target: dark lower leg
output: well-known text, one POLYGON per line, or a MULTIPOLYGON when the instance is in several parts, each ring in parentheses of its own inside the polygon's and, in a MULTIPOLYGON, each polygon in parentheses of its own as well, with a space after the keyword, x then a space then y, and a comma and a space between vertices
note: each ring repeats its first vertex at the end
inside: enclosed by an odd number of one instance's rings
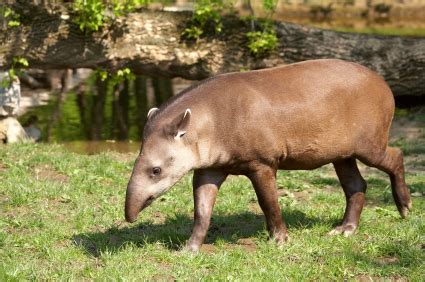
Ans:
POLYGON ((286 227, 283 221, 279 205, 276 184, 276 171, 268 166, 261 166, 256 168, 256 170, 248 175, 253 184, 260 206, 265 216, 270 238, 274 240, 278 243, 283 243, 287 239, 288 235, 286 227))
POLYGON ((368 160, 367 164, 375 167, 385 172, 389 175, 391 182, 392 194, 396 205, 398 209, 400 214, 403 218, 407 216, 409 210, 412 206, 410 198, 410 194, 407 186, 405 182, 405 174, 403 160, 403 156, 401 150, 398 148, 387 147, 384 156, 379 161, 371 160, 373 161, 368 160))
POLYGON ((364 204, 365 199, 366 183, 362 177, 357 167, 356 160, 354 159, 347 159, 334 163, 335 170, 342 186, 346 197, 346 208, 342 224, 330 232, 331 235, 342 234, 348 236, 354 233, 359 223, 360 217, 364 204))

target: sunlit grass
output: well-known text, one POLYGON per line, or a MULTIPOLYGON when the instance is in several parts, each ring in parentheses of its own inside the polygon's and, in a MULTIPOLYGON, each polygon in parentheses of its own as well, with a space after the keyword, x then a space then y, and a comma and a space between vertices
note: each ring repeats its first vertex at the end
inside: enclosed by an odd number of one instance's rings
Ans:
MULTIPOLYGON (((414 209, 407 220, 401 220, 392 201, 388 177, 380 173, 365 175, 369 185, 367 202, 358 234, 349 238, 328 236, 327 232, 338 223, 343 214, 345 199, 330 165, 315 171, 279 172, 278 185, 288 191, 279 199, 288 227, 291 240, 282 249, 268 242, 263 216, 258 206, 254 192, 248 180, 241 177, 231 177, 221 189, 214 212, 212 223, 203 251, 197 256, 177 251, 190 235, 193 217, 193 206, 190 174, 168 193, 143 212, 135 225, 123 222, 123 210, 125 189, 134 161, 132 156, 111 153, 89 156, 70 153, 59 146, 43 145, 0 146, 0 280, 29 279, 46 280, 89 279, 112 280, 147 279, 168 280, 173 279, 196 280, 200 279, 277 280, 339 280, 364 277, 394 279, 399 277, 418 282, 424 278, 424 240, 425 228, 424 215, 425 197, 413 197, 414 209)), ((424 192, 425 178, 423 173, 407 173, 407 182, 417 190, 424 192)))

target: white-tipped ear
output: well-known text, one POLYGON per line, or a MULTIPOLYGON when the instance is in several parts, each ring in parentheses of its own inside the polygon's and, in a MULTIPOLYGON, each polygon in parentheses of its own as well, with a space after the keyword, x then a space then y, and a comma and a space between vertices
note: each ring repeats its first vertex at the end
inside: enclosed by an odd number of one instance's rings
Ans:
POLYGON ((178 126, 177 131, 174 137, 176 140, 181 138, 186 134, 187 128, 188 127, 191 116, 191 111, 188 107, 186 110, 180 123, 178 126))
POLYGON ((185 111, 183 119, 185 119, 188 114, 190 117, 191 113, 191 111, 188 107, 188 109, 185 110, 187 111, 185 111))
POLYGON ((147 118, 149 119, 153 114, 159 110, 159 109, 155 107, 153 108, 152 108, 148 111, 147 118))

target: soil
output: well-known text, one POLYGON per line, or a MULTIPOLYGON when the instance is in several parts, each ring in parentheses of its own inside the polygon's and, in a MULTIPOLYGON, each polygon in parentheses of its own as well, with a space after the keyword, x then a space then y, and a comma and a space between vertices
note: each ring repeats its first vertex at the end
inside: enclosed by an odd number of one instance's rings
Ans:
MULTIPOLYGON (((234 244, 229 243, 225 245, 226 249, 235 249, 239 248, 245 250, 243 251, 251 252, 255 252, 256 250, 256 245, 254 241, 250 238, 241 238, 234 244)), ((218 248, 213 244, 204 243, 201 248, 201 252, 206 253, 216 253, 218 248)))
POLYGON ((0 172, 3 172, 7 170, 6 164, 5 166, 4 164, 0 162, 0 172))
POLYGON ((34 178, 35 176, 36 180, 49 181, 60 183, 65 183, 69 181, 69 177, 60 173, 49 167, 44 165, 45 166, 39 166, 35 167, 34 172, 34 178))
POLYGON ((363 282, 382 281, 391 281, 391 282, 395 281, 400 282, 409 281, 408 279, 401 277, 393 276, 395 277, 382 277, 376 276, 362 275, 358 275, 354 277, 354 281, 363 282))

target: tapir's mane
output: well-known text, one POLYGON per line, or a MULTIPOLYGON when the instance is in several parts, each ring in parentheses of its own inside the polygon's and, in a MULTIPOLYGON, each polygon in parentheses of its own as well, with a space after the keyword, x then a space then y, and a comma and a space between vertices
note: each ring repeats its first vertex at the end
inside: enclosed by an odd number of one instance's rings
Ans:
POLYGON ((193 84, 180 92, 180 93, 172 97, 160 106, 159 110, 153 113, 145 125, 143 133, 144 138, 151 134, 155 129, 156 126, 161 118, 169 115, 173 115, 178 116, 176 115, 180 113, 173 113, 173 108, 178 105, 190 100, 193 99, 195 95, 202 93, 202 91, 194 91, 201 88, 202 88, 212 81, 218 77, 217 76, 211 77, 193 84))

